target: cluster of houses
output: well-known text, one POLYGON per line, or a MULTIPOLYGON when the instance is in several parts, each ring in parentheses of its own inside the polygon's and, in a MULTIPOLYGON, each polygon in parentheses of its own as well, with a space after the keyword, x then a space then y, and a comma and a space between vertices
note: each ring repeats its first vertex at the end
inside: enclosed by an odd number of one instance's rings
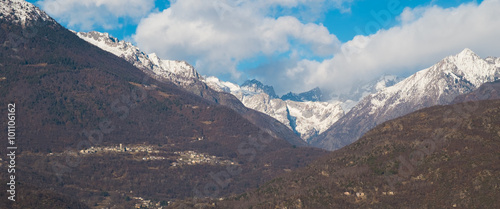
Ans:
MULTIPOLYGON (((139 209, 140 208, 149 208, 162 209, 166 207, 162 206, 161 202, 156 202, 149 200, 147 200, 141 197, 134 197, 131 199, 133 199, 139 202, 135 204, 135 208, 139 209)), ((166 205, 170 204, 170 201, 168 201, 166 205)))
MULTIPOLYGON (((92 147, 78 151, 82 154, 91 154, 111 152, 117 152, 133 154, 134 153, 147 153, 147 156, 142 157, 136 159, 139 160, 147 161, 160 160, 165 160, 166 158, 162 156, 153 156, 148 154, 160 153, 160 151, 156 149, 151 145, 134 145, 124 146, 120 143, 119 146, 96 147, 92 147)), ((225 160, 219 157, 208 155, 209 154, 198 153, 194 151, 180 151, 173 153, 180 156, 175 160, 177 161, 172 163, 172 166, 191 165, 201 164, 222 165, 234 165, 235 163, 229 160, 225 160)))
POLYGON ((142 158, 142 160, 147 161, 161 160, 165 160, 167 158, 160 156, 146 156, 142 158))
POLYGON ((141 158, 137 158, 137 160, 149 161, 158 160, 165 160, 166 158, 162 156, 152 156, 148 154, 156 153, 160 153, 160 151, 159 150, 155 150, 153 146, 149 145, 138 145, 124 146, 120 143, 119 146, 97 147, 91 147, 87 149, 82 150, 78 151, 82 154, 91 154, 111 152, 119 152, 132 154, 137 153, 147 153, 148 155, 141 158))
POLYGON ((103 152, 122 152, 137 153, 141 152, 154 153, 159 153, 159 150, 155 150, 152 145, 139 145, 123 146, 123 144, 119 144, 119 146, 98 147, 93 147, 93 146, 87 149, 85 149, 78 151, 82 154, 93 154, 103 152))
POLYGON ((189 165, 203 164, 220 165, 227 165, 229 164, 234 165, 235 163, 229 160, 224 160, 218 157, 205 154, 199 153, 192 151, 184 151, 180 152, 175 152, 173 153, 179 155, 179 156, 176 161, 172 163, 172 166, 189 165))

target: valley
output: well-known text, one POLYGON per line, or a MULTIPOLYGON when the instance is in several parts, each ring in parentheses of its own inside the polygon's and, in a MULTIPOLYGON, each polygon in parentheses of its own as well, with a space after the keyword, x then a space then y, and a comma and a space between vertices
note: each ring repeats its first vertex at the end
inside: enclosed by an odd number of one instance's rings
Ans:
MULTIPOLYGON (((219 56, 217 47, 196 47, 195 52, 211 56, 191 62, 175 60, 178 56, 190 59, 199 55, 185 55, 192 43, 175 41, 197 36, 191 32, 202 27, 207 30, 199 39, 200 46, 218 29, 231 30, 232 24, 202 25, 202 19, 184 31, 157 39, 158 45, 167 41, 175 44, 174 53, 166 50, 151 52, 152 47, 139 41, 139 33, 121 40, 108 33, 89 30, 75 31, 55 10, 71 4, 53 3, 49 8, 44 0, 33 4, 23 0, 5 0, 0 2, 0 104, 1 126, 6 128, 6 148, 0 150, 0 179, 11 189, 0 193, 0 208, 69 208, 73 209, 170 208, 500 208, 500 58, 480 55, 497 51, 480 48, 477 52, 458 44, 444 53, 425 49, 400 53, 429 54, 411 57, 412 68, 391 56, 373 59, 368 56, 377 46, 377 38, 404 28, 389 29, 366 36, 360 34, 344 44, 321 23, 304 24, 293 16, 261 17, 265 24, 257 30, 265 37, 283 33, 281 39, 267 39, 263 45, 255 44, 244 35, 240 37, 249 49, 259 55, 243 62, 228 52, 229 63, 217 60, 215 68, 208 58, 219 56), (280 43, 283 37, 287 38, 278 51, 259 51, 280 43), (357 53, 346 53, 345 47, 361 47, 357 53), (283 91, 283 87, 306 90, 302 92, 283 91), (347 71, 353 69, 360 75, 354 76, 347 71), (293 80, 294 75, 307 81, 293 80), (46 8, 50 15, 35 5, 46 8), (374 42, 358 42, 372 38, 374 42), (369 72, 374 66, 380 71, 369 72), (332 65, 346 69, 331 69, 332 65), (379 70, 387 66, 394 69, 379 70)), ((405 9, 397 21, 404 25, 418 21, 410 9, 405 9)), ((137 24, 145 24, 153 18, 163 15, 180 15, 156 10, 148 16, 136 18, 137 24)), ((166 11, 182 8, 199 9, 182 1, 169 1, 166 11)), ((478 5, 471 3, 457 9, 470 9, 480 5, 499 5, 497 0, 488 0, 478 5)), ((271 11, 296 7, 272 1, 271 11)), ((189 17, 202 14, 191 12, 176 17, 189 17)), ((162 19, 161 24, 174 22, 182 19, 162 19)), ((217 19, 228 22, 218 10, 217 19)), ((108 1, 98 7, 105 12, 108 1)), ((228 35, 215 40, 219 41, 233 37, 228 35)), ((247 7, 249 3, 240 3, 236 7, 247 7)), ((166 26, 148 30, 168 30, 166 26)), ((440 11, 438 6, 433 7, 433 12, 440 11)))

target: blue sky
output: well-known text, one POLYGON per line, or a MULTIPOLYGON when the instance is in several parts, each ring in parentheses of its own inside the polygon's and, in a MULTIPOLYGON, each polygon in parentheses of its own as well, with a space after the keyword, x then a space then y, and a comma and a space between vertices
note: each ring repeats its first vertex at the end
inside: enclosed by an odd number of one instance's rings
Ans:
POLYGON ((500 18, 493 9, 500 4, 498 0, 475 1, 457 0, 429 0, 425 1, 409 0, 257 0, 244 1, 240 0, 180 0, 174 1, 158 0, 28 0, 41 8, 67 28, 78 31, 92 31, 108 32, 119 39, 131 41, 147 53, 155 53, 164 59, 186 60, 201 73, 208 76, 217 76, 224 80, 240 83, 247 79, 257 78, 267 84, 273 85, 280 94, 290 91, 304 91, 318 86, 327 91, 334 91, 360 80, 368 80, 384 74, 408 75, 431 65, 448 55, 456 54, 464 48, 470 48, 481 56, 499 56, 500 48, 493 37, 500 35, 495 26, 500 18), (444 38, 443 31, 455 31, 444 38), (470 20, 476 20, 481 21, 479 25, 470 20))

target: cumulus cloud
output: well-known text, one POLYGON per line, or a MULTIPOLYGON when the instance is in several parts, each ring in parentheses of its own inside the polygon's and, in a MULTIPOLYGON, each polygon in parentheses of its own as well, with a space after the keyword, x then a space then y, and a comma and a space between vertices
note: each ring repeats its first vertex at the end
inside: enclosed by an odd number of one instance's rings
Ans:
MULTIPOLYGON (((238 78, 240 74, 236 67, 240 61, 257 56, 268 56, 305 50, 310 51, 315 56, 330 56, 339 50, 340 43, 336 36, 329 33, 328 29, 321 24, 305 23, 295 16, 281 15, 288 9, 307 5, 305 0, 278 0, 266 1, 262 0, 246 1, 231 1, 179 0, 171 2, 170 8, 158 13, 154 13, 141 20, 133 37, 135 41, 142 50, 156 53, 161 57, 167 59, 183 59, 195 63, 195 67, 203 74, 217 75, 223 73, 230 73, 233 78, 238 78)), ((321 5, 327 4, 325 0, 315 0, 316 4, 321 5)), ((341 3, 332 6, 341 7, 341 3)), ((337 0, 332 2, 345 2, 337 0)))
POLYGON ((202 74, 219 76, 223 74, 232 76, 232 81, 236 81, 243 73, 247 76, 254 77, 274 86, 278 92, 303 91, 319 86, 325 91, 345 90, 358 80, 371 80, 383 74, 408 75, 433 64, 446 56, 460 52, 463 48, 470 48, 481 56, 500 56, 500 14, 497 10, 500 6, 500 0, 485 0, 481 4, 473 3, 463 4, 454 8, 443 8, 436 6, 405 8, 401 14, 396 14, 389 4, 386 11, 374 11, 377 16, 358 32, 362 34, 345 43, 340 43, 336 36, 320 23, 314 23, 328 10, 337 9, 343 12, 349 12, 350 0, 171 0, 169 8, 162 11, 154 11, 154 0, 41 0, 37 3, 51 15, 65 24, 78 30, 91 30, 97 26, 110 29, 118 27, 123 19, 138 22, 136 33, 132 38, 142 50, 156 53, 164 59, 185 60, 193 64, 202 74), (244 72, 238 71, 237 67, 241 61, 247 61, 259 56, 271 57, 256 68, 244 72), (395 15, 397 23, 393 28, 378 30, 388 25, 395 15), (382 14, 389 14, 389 19, 382 14))
POLYGON ((342 45, 341 50, 334 54, 333 58, 324 60, 320 63, 313 62, 306 60, 299 61, 296 66, 286 69, 287 80, 301 84, 296 85, 303 89, 311 88, 319 85, 325 90, 337 90, 349 88, 357 79, 372 79, 387 73, 392 74, 407 75, 432 65, 446 56, 458 53, 465 48, 470 48, 481 56, 500 56, 500 50, 500 26, 499 0, 485 0, 479 5, 475 3, 463 4, 455 8, 441 8, 437 6, 422 7, 413 9, 407 8, 399 17, 400 23, 396 26, 386 30, 380 30, 372 35, 366 36, 360 35, 342 45))
POLYGON ((53 17, 73 28, 80 30, 91 30, 97 27, 101 27, 105 29, 112 29, 121 27, 120 20, 125 21, 139 21, 141 17, 143 17, 151 12, 154 7, 154 0, 41 0, 36 3, 44 10, 53 17))

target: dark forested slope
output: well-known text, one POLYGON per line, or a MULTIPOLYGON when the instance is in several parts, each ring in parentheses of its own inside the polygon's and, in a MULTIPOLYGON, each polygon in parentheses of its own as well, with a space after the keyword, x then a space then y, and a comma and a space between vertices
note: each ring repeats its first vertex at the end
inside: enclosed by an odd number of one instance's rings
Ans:
POLYGON ((500 202, 500 123, 500 100, 488 100, 427 108, 381 124, 364 135, 361 139, 350 145, 338 150, 306 167, 272 180, 255 191, 236 196, 225 201, 217 202, 215 207, 222 208, 276 208, 434 208, 500 208, 500 202))

